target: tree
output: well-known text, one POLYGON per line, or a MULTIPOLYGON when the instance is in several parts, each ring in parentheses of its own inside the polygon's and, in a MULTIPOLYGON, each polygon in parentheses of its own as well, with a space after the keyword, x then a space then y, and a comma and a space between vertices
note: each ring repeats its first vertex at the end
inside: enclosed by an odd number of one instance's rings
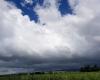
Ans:
POLYGON ((91 66, 90 65, 86 65, 82 67, 80 67, 80 71, 83 72, 88 72, 95 71, 99 71, 99 69, 97 65, 95 64, 91 66))

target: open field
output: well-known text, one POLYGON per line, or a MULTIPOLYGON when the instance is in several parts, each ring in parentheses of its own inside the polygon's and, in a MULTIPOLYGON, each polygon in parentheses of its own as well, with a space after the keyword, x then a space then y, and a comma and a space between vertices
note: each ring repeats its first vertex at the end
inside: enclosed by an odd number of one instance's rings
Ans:
POLYGON ((0 76, 0 80, 100 80, 100 72, 57 72, 49 73, 51 72, 47 73, 40 73, 42 74, 38 73, 24 74, 19 74, 5 75, 0 76))

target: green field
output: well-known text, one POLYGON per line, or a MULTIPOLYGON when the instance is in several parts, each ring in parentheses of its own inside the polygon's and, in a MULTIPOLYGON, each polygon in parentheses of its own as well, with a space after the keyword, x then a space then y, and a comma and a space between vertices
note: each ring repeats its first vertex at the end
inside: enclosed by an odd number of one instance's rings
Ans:
POLYGON ((54 72, 52 73, 48 72, 50 73, 46 72, 48 73, 38 74, 33 73, 29 74, 18 74, 8 75, 4 75, 0 76, 0 80, 100 80, 100 72, 54 72))

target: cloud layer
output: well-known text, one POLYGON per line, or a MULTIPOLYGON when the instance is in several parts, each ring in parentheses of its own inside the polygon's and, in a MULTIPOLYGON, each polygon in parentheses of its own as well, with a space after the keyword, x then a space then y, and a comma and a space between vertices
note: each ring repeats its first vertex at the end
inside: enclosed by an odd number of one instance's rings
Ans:
MULTIPOLYGON (((34 8, 39 17, 39 20, 36 24, 34 21, 30 21, 28 15, 23 16, 21 10, 19 9, 12 3, 7 2, 3 0, 0 0, 0 67, 31 67, 41 69, 40 65, 43 67, 50 69, 53 68, 53 69, 58 68, 59 69, 63 67, 70 66, 75 66, 90 63, 98 63, 99 65, 100 57, 100 14, 100 10, 98 9, 100 6, 99 4, 100 2, 99 0, 90 0, 92 1, 86 0, 85 1, 79 0, 69 0, 69 3, 73 10, 73 14, 67 14, 63 16, 61 15, 59 10, 58 9, 59 4, 60 4, 58 0, 44 0, 44 2, 43 6, 38 5, 34 8), (48 65, 52 64, 52 66, 51 67, 48 65)), ((31 0, 24 0, 29 3, 30 3, 31 0)))

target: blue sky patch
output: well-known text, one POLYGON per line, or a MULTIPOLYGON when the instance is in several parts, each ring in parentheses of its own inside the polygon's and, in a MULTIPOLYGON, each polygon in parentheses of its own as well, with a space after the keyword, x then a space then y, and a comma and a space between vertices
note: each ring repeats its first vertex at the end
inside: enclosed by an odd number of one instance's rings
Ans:
POLYGON ((62 0, 58 3, 60 3, 59 10, 62 15, 71 14, 72 14, 72 10, 68 2, 68 0, 62 0))
POLYGON ((28 15, 30 19, 30 20, 34 20, 36 23, 38 20, 38 16, 34 10, 34 7, 37 5, 35 4, 39 4, 41 7, 43 4, 43 0, 33 0, 33 4, 31 6, 28 2, 28 4, 24 4, 26 5, 24 6, 21 4, 24 3, 24 0, 6 0, 12 2, 16 5, 16 7, 22 10, 22 14, 24 15, 28 15))
MULTIPOLYGON (((16 7, 22 10, 22 14, 24 15, 28 15, 30 19, 31 20, 35 20, 33 21, 38 22, 38 16, 36 12, 35 13, 34 8, 38 3, 40 6, 44 6, 43 5, 44 0, 33 0, 33 3, 31 4, 27 3, 27 4, 24 5, 26 6, 21 5, 25 3, 25 0, 6 0, 12 2, 16 5, 16 7)), ((61 14, 61 15, 72 14, 72 10, 70 6, 69 5, 68 1, 66 0, 62 0, 58 2, 60 3, 59 7, 59 10, 61 14)))

